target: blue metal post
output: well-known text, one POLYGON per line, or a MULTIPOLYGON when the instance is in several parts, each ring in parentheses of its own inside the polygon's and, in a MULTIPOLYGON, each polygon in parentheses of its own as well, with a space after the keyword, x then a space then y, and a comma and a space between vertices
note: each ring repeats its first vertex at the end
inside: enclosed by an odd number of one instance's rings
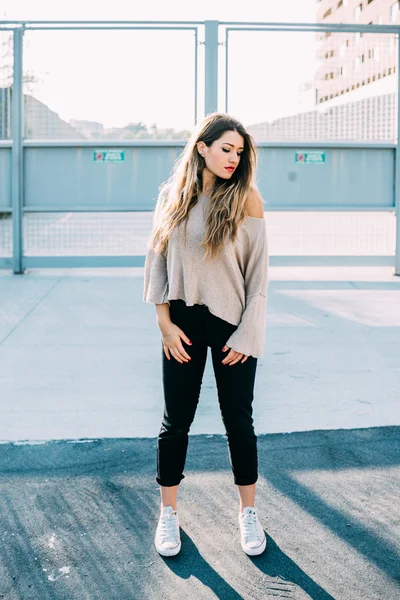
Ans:
POLYGON ((22 170, 22 164, 23 150, 22 146, 23 108, 23 68, 22 64, 23 46, 23 29, 20 27, 14 30, 14 38, 13 42, 14 52, 11 122, 12 144, 12 202, 13 250, 13 271, 18 274, 23 273, 22 259, 23 255, 22 224, 22 214, 23 194, 22 183, 23 179, 22 170))
POLYGON ((229 45, 228 47, 229 39, 229 30, 227 29, 225 33, 225 112, 228 112, 228 87, 229 67, 229 63, 228 65, 229 57, 229 45))
POLYGON ((400 71, 399 73, 400 65, 400 32, 397 35, 397 51, 398 49, 397 58, 397 139, 395 169, 395 194, 396 234, 395 257, 395 275, 400 276, 400 71))
POLYGON ((218 111, 218 29, 219 21, 205 21, 205 115, 218 111))
POLYGON ((194 93, 194 123, 196 127, 198 120, 198 28, 196 28, 194 32, 195 42, 195 63, 194 86, 195 88, 194 93))

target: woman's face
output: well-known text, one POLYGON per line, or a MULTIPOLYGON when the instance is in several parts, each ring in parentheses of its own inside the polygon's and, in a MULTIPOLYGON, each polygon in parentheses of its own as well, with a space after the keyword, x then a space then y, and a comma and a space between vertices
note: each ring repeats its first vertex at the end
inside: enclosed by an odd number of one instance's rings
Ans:
POLYGON ((237 131, 226 131, 221 137, 213 142, 209 148, 204 142, 199 142, 197 145, 199 153, 204 156, 206 167, 210 172, 219 177, 230 180, 240 161, 240 156, 244 149, 244 139, 237 131), (230 166, 230 169, 225 168, 230 166))

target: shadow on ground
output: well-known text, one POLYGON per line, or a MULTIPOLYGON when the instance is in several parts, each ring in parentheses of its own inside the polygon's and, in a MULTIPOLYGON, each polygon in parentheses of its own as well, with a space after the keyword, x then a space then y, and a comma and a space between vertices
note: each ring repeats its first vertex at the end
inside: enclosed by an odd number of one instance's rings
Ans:
POLYGON ((258 437, 260 475, 257 490, 257 507, 268 538, 268 549, 261 557, 249 558, 240 549, 237 520, 237 492, 232 480, 225 436, 215 435, 191 436, 184 480, 180 489, 179 510, 182 533, 182 552, 174 559, 163 559, 154 550, 153 539, 159 508, 159 490, 154 478, 156 440, 147 438, 56 441, 40 444, 0 444, 0 598, 11 600, 19 599, 118 600, 176 598, 266 599, 270 598, 362 600, 396 598, 400 593, 400 500, 400 427, 379 428, 264 435, 258 437))

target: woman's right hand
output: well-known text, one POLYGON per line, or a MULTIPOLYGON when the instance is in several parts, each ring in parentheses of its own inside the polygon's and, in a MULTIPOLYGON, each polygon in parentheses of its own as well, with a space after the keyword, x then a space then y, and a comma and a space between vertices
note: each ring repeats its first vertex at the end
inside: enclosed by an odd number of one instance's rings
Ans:
POLYGON ((181 364, 184 362, 188 362, 191 358, 183 347, 181 340, 182 338, 187 344, 191 345, 192 343, 186 335, 176 324, 169 322, 168 324, 161 327, 160 328, 162 335, 163 345, 165 354, 168 360, 170 360, 170 354, 181 364))

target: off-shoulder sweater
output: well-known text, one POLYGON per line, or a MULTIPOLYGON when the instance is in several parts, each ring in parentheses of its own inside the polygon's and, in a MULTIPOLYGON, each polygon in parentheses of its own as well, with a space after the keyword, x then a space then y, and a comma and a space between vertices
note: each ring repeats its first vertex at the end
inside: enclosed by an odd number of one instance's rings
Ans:
POLYGON ((258 358, 262 356, 265 339, 266 311, 268 276, 268 257, 266 223, 264 218, 249 216, 239 225, 237 239, 225 243, 218 255, 210 261, 202 260, 205 249, 199 247, 205 232, 206 210, 211 198, 200 194, 197 204, 190 210, 187 222, 187 235, 185 248, 183 224, 174 229, 168 243, 167 257, 157 254, 148 246, 144 271, 144 286, 143 301, 156 304, 168 303, 173 299, 183 299, 188 307, 197 304, 206 305, 212 314, 238 327, 226 342, 227 346, 242 354, 258 358))

